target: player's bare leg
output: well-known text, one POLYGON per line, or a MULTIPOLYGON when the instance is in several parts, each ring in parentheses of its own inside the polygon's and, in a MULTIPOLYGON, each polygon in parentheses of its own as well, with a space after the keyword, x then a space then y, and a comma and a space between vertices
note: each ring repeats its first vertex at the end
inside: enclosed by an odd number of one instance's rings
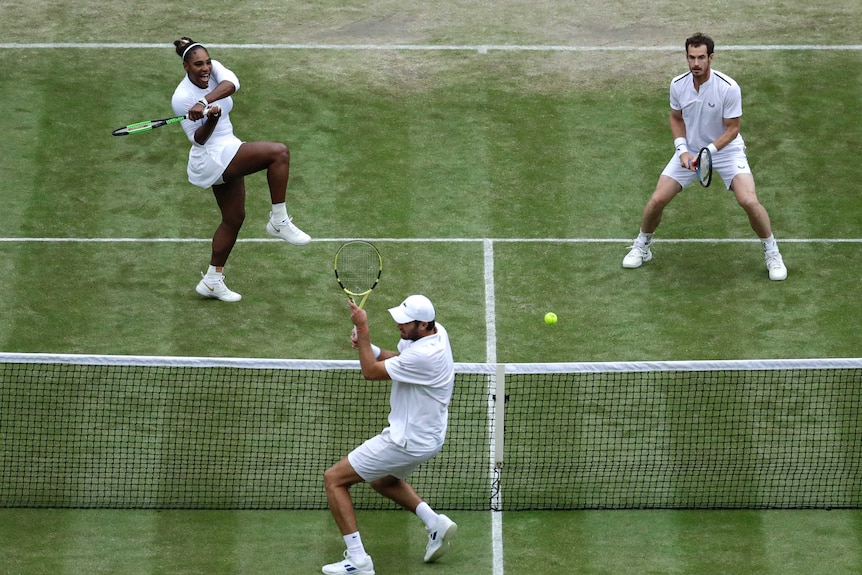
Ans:
POLYGON ((771 280, 780 281, 787 278, 787 270, 772 231, 770 219, 767 211, 757 198, 753 175, 746 173, 735 175, 732 181, 730 188, 733 192, 739 205, 743 208, 747 215, 751 226, 761 241, 764 251, 766 266, 771 280))
POLYGON ((417 514, 425 523, 428 534, 428 540, 424 556, 425 562, 434 562, 446 553, 458 528, 457 524, 445 515, 434 512, 419 496, 409 483, 393 476, 388 476, 371 482, 370 485, 379 493, 394 501, 403 508, 417 514))
POLYGON ((358 530, 355 512, 349 490, 351 486, 363 481, 350 464, 348 459, 345 457, 324 472, 324 485, 331 513, 342 534, 346 535, 358 530))
POLYGON ((379 493, 390 499, 406 510, 414 512, 422 500, 410 484, 405 481, 392 476, 388 476, 370 482, 370 486, 379 493))
POLYGON ((221 213, 221 221, 213 237, 212 248, 211 265, 221 267, 225 265, 238 237, 239 232, 246 216, 245 207, 246 192, 243 177, 224 184, 213 186, 213 192, 221 213))
POLYGON ((290 151, 282 142, 257 142, 246 142, 242 144, 225 172, 225 180, 245 176, 265 170, 272 206, 270 217, 266 227, 268 233, 295 245, 304 245, 310 243, 311 237, 292 223, 292 217, 287 213, 286 202, 286 195, 290 172, 290 151))
POLYGON ((660 224, 664 209, 682 189, 679 183, 667 176, 661 175, 658 180, 655 190, 645 206, 642 217, 641 227, 637 238, 631 247, 629 252, 625 257, 622 264, 624 268, 636 268, 652 259, 650 246, 653 234, 660 224))
POLYGON ((754 180, 751 174, 738 174, 733 180, 731 184, 731 188, 739 205, 743 208, 747 215, 751 226, 759 238, 767 238, 772 235, 771 225, 769 216, 766 210, 759 201, 756 194, 754 180))
POLYGON ((364 548, 358 529, 355 511, 349 491, 350 487, 355 484, 364 481, 353 468, 346 456, 324 472, 324 484, 330 511, 344 539, 347 549, 344 554, 344 560, 323 566, 323 573, 335 575, 361 575, 374 573, 373 561, 364 548))
POLYGON ((235 244, 245 217, 245 189, 243 177, 231 181, 213 186, 213 192, 221 213, 221 220, 213 236, 212 242, 210 266, 196 287, 196 292, 206 297, 228 302, 241 301, 241 295, 230 290, 225 284, 223 269, 235 244))

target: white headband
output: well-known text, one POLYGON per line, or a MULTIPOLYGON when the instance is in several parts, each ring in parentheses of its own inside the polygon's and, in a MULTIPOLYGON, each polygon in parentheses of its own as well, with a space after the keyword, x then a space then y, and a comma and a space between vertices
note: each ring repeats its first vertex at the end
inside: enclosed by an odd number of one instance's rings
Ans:
POLYGON ((187 53, 192 49, 196 47, 203 47, 202 45, 196 42, 193 42, 186 47, 182 54, 181 58, 184 60, 187 53))

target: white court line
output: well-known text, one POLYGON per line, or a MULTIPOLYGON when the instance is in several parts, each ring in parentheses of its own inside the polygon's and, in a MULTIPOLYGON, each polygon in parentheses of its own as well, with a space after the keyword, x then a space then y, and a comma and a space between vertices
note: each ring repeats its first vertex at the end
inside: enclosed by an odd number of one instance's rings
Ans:
MULTIPOLYGON (((391 242, 408 243, 461 243, 482 242, 484 255, 485 311, 487 328, 486 343, 486 362, 493 364, 497 362, 496 353, 495 294, 494 279, 494 243, 629 243, 633 240, 626 238, 551 238, 547 239, 485 238, 362 238, 378 243, 391 242)), ((0 242, 39 242, 126 243, 210 243, 212 238, 197 239, 193 238, 0 238, 0 242)), ((491 534, 493 575, 504 575, 503 522, 503 511, 491 511, 491 534)), ((690 238, 672 239, 655 240, 656 243, 699 243, 756 242, 758 239, 696 239, 690 238)), ((781 243, 862 243, 862 238, 814 238, 812 239, 781 239, 781 243)), ((492 428, 489 450, 491 472, 489 478, 493 490, 494 475, 493 467, 496 463, 495 439, 492 428)), ((274 242, 281 243, 280 239, 267 239, 250 238, 237 240, 246 243, 274 242)), ((331 242, 342 242, 352 238, 319 238, 311 241, 320 243, 331 242)), ((494 406, 489 403, 489 423, 494 412, 494 406)), ((495 496, 499 504, 502 495, 499 491, 495 496)))
POLYGON ((487 326, 486 339, 486 362, 492 364, 496 363, 496 325, 494 269, 494 255, 493 246, 494 240, 486 239, 483 241, 485 296, 485 313, 487 326))
MULTIPOLYGON (((265 49, 359 51, 474 51, 484 55, 490 52, 597 52, 602 51, 625 52, 681 52, 680 46, 574 46, 550 45, 471 45, 337 44, 206 44, 210 47, 224 49, 265 49)), ((534 243, 630 243, 631 239, 576 238, 520 239, 500 238, 496 239, 452 238, 421 239, 417 238, 373 238, 374 242, 483 242, 487 330, 486 345, 487 363, 496 363, 496 337, 493 271, 493 242, 534 243)), ((42 43, 30 44, 0 43, 0 49, 157 49, 170 48, 171 44, 97 43, 42 43)), ((0 242, 112 242, 151 243, 210 242, 211 238, 202 239, 182 238, 156 238, 146 239, 124 238, 0 238, 0 242)), ((812 50, 855 51, 862 50, 862 45, 770 45, 736 46, 722 46, 720 50, 773 51, 808 51, 812 50)), ((492 535, 493 571, 495 575, 503 575, 502 511, 492 513, 492 535)), ((758 239, 657 239, 655 243, 703 243, 756 242, 758 239)), ((833 243, 846 242, 861 243, 862 239, 781 239, 782 243, 792 242, 811 243, 833 243)), ((278 242, 282 240, 249 238, 237 240, 242 243, 265 242, 278 242)), ((342 242, 349 238, 319 238, 314 242, 342 242)), ((494 440, 491 436, 491 466, 495 465, 494 440)))
MULTIPOLYGON (((483 55, 493 51, 500 52, 671 52, 682 51, 681 46, 575 46, 553 45, 417 45, 393 44, 207 44, 208 47, 223 49, 260 49, 362 51, 473 51, 483 55)), ((632 239, 575 238, 541 239, 436 238, 432 239, 406 238, 373 238, 374 242, 482 242, 484 249, 484 263, 487 331, 486 344, 488 363, 496 363, 495 301, 493 275, 493 242, 535 243, 629 243, 632 239)), ((32 44, 0 43, 0 49, 169 49, 171 44, 105 43, 38 43, 32 44)), ((0 242, 22 242, 155 243, 210 242, 211 238, 202 239, 186 238, 0 238, 0 242)), ((748 51, 810 51, 814 50, 855 51, 862 50, 862 45, 770 45, 736 46, 731 45, 719 48, 725 51, 743 50, 748 51)), ((504 575, 502 528, 502 511, 492 513, 493 575, 504 575)), ((656 243, 703 243, 756 242, 758 239, 657 239, 656 243)), ((818 243, 862 242, 862 239, 782 239, 781 242, 818 243)), ((282 240, 249 238, 237 240, 243 243, 278 242, 282 240)), ((314 242, 339 242, 354 238, 319 238, 314 242)), ((491 440, 491 466, 496 465, 493 434, 491 440)))
MULTIPOLYGON (((490 429, 489 438, 490 473, 489 478, 490 482, 489 486, 492 499, 491 522, 491 535, 493 570, 493 575, 504 575, 504 563, 502 523, 501 490, 500 486, 495 484, 495 471, 498 459, 496 451, 496 426, 491 424, 497 415, 496 402, 490 399, 494 396, 497 388, 495 378, 489 378, 489 396, 488 417, 490 429), (493 511, 494 507, 500 511, 493 511)), ((486 330, 486 363, 493 364, 497 363, 496 346, 496 313, 494 273, 494 253, 492 240, 483 240, 486 330)))
MULTIPOLYGON (((633 238, 378 238, 333 237, 311 239, 314 243, 342 242, 360 239, 372 242, 387 243, 527 243, 631 243, 633 238)), ((0 237, 0 243, 118 243, 209 243, 213 238, 95 238, 73 237, 69 238, 55 237, 0 237)), ((755 243, 760 241, 755 238, 658 238, 653 240, 654 244, 695 243, 755 243)), ((779 238, 779 243, 804 243, 819 244, 842 243, 862 243, 862 238, 779 238)), ((236 243, 283 243, 283 240, 272 238, 240 238, 236 243)))
MULTIPOLYGON (((468 45, 358 44, 235 44, 214 43, 205 45, 212 48, 229 49, 260 49, 358 51, 474 51, 484 55, 491 51, 512 52, 534 51, 541 52, 597 52, 601 51, 652 52, 670 52, 683 51, 682 46, 612 46, 524 45, 468 45)), ((173 44, 140 43, 0 43, 0 49, 173 49, 173 44)), ((723 51, 810 51, 815 50, 838 51, 862 51, 862 45, 829 45, 783 44, 781 45, 732 45, 719 47, 723 51)))

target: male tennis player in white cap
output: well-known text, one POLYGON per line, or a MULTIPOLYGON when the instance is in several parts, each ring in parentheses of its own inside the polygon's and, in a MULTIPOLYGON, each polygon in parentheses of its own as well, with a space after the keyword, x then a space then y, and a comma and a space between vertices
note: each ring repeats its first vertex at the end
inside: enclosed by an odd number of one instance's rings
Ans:
POLYGON ((354 348, 358 349, 362 374, 368 380, 391 380, 389 424, 380 434, 366 441, 327 470, 323 476, 330 510, 343 536, 347 548, 343 560, 323 566, 323 573, 330 575, 375 575, 373 562, 363 546, 349 489, 354 484, 367 481, 372 488, 418 516, 425 524, 429 536, 423 561, 431 563, 445 554, 458 526, 445 515, 436 513, 405 480, 418 466, 434 457, 442 448, 446 435, 449 405, 454 385, 454 361, 447 332, 441 324, 435 322, 435 309, 430 300, 422 295, 411 295, 389 312, 399 328, 401 338, 395 351, 382 350, 371 343, 366 312, 351 301, 351 319, 355 327, 351 340, 354 348))

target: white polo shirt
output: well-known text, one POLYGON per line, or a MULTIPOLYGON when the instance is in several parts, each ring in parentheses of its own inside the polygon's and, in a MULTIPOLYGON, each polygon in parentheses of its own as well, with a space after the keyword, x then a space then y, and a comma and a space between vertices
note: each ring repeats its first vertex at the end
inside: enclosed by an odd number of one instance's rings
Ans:
MULTIPOLYGON (((695 90, 691 71, 675 77, 670 83, 670 105, 673 110, 682 111, 686 129, 687 148, 694 154, 699 150, 711 143, 726 131, 723 119, 740 117, 742 113, 742 100, 740 87, 732 78, 712 68, 709 80, 700 86, 700 90, 695 90)), ((731 149, 744 149, 744 140, 739 134, 726 148, 731 149)))
POLYGON ((410 452, 420 453, 439 449, 445 441, 448 419, 448 407, 451 399, 455 377, 453 357, 447 331, 441 324, 436 323, 437 333, 414 341, 401 339, 398 345, 399 355, 385 360, 384 365, 393 382, 390 397, 390 408, 388 434, 391 441, 410 452))

